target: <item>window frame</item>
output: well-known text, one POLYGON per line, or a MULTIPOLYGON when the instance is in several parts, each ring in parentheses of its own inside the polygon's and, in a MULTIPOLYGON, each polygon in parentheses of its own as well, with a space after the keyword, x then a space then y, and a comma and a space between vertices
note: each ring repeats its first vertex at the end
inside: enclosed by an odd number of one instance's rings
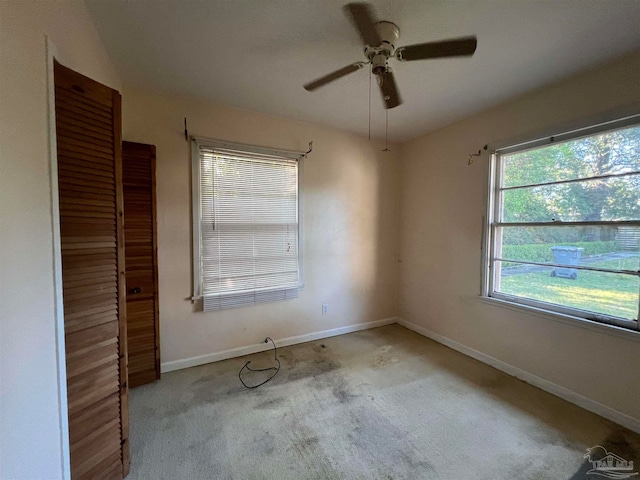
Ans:
POLYGON ((298 272, 298 289, 302 289, 304 285, 303 252, 303 197, 302 184, 304 160, 307 156, 307 152, 300 152, 256 146, 200 137, 190 136, 191 154, 191 182, 192 200, 191 211, 192 233, 192 303, 203 301, 203 287, 201 255, 202 242, 201 221, 200 161, 200 147, 234 150, 247 154, 257 154, 277 156, 296 160, 298 164, 297 169, 297 214, 298 220, 297 224, 298 272))
MULTIPOLYGON (((521 307, 525 309, 564 317, 610 327, 621 327, 628 332, 640 332, 640 322, 638 318, 631 320, 565 306, 552 304, 496 291, 496 280, 499 274, 494 266, 496 261, 500 261, 500 257, 496 255, 497 246, 502 244, 498 228, 505 225, 518 226, 552 226, 593 224, 608 225, 630 225, 640 227, 640 220, 626 221, 580 222, 563 221, 535 222, 501 222, 502 201, 502 169, 501 158, 505 155, 587 137, 610 131, 631 127, 640 127, 640 114, 635 113, 630 115, 603 122, 584 123, 576 128, 569 128, 560 134, 531 137, 527 140, 502 143, 492 148, 488 178, 485 215, 483 219, 481 298, 505 302, 508 306, 521 307)), ((602 269, 580 266, 577 270, 591 270, 602 271, 602 269)), ((640 269, 632 274, 640 278, 640 269)), ((639 309, 640 311, 640 290, 638 294, 639 309)), ((560 266, 553 264, 543 264, 547 266, 560 266)), ((533 262, 523 262, 528 264, 533 262)))

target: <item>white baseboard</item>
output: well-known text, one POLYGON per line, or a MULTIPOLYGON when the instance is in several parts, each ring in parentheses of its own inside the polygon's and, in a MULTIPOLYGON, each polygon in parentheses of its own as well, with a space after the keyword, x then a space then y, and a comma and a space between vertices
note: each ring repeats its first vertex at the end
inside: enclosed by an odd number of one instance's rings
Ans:
POLYGON ((606 406, 563 387, 490 356, 401 318, 397 318, 397 323, 417 333, 506 373, 556 396, 614 422, 640 434, 640 420, 606 406))
MULTIPOLYGON (((271 344, 259 343, 208 354, 162 363, 160 372, 164 373, 228 359, 242 356, 268 350, 272 348, 271 344)), ((395 317, 358 324, 296 336, 279 339, 274 339, 278 347, 282 347, 331 337, 387 325, 398 323, 398 319, 395 317)))

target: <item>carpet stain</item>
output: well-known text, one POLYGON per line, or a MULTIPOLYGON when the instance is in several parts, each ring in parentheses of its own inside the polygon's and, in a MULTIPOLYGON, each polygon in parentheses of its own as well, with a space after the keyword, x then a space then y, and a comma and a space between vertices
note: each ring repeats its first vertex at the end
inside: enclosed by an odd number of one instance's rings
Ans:
POLYGON ((350 387, 347 381, 343 376, 335 376, 329 380, 331 386, 331 390, 334 397, 342 404, 348 403, 361 395, 354 392, 350 387))
POLYGON ((274 452, 276 447, 275 446, 276 441, 274 436, 270 432, 266 431, 267 432, 263 432, 254 438, 252 451, 254 451, 261 455, 272 455, 274 452))
POLYGON ((326 350, 319 350, 318 352, 314 351, 314 355, 310 357, 299 357, 295 355, 281 355, 280 359, 284 363, 279 376, 281 375, 281 381, 290 382, 310 378, 318 377, 337 370, 340 368, 340 364, 326 355, 326 350))
POLYGON ((405 468, 409 473, 403 477, 406 478, 419 478, 433 480, 441 479, 440 478, 433 464, 426 460, 417 460, 412 456, 404 453, 400 458, 401 462, 405 464, 405 468))
POLYGON ((640 438, 637 436, 630 436, 627 430, 618 429, 610 434, 601 444, 604 447, 609 451, 611 451, 628 460, 635 460, 634 464, 640 467, 640 438))
POLYGON ((294 444, 296 448, 301 455, 306 455, 311 453, 316 447, 319 442, 318 438, 314 436, 310 436, 312 437, 303 438, 299 440, 294 444))
POLYGON ((305 424, 299 418, 293 418, 289 427, 293 441, 291 447, 296 450, 299 456, 304 457, 310 454, 313 454, 315 449, 318 447, 319 439, 314 433, 312 429, 305 424))
MULTIPOLYGON (((332 479, 341 477, 335 469, 323 449, 319 438, 315 433, 313 429, 308 426, 300 419, 294 417, 287 425, 287 429, 290 433, 292 442, 288 448, 294 456, 298 465, 306 467, 302 469, 303 472, 312 469, 316 472, 316 478, 325 478, 332 479)), ((302 478, 307 477, 303 473, 302 478)))
POLYGON ((390 353, 392 349, 392 345, 383 345, 377 349, 374 356, 373 365, 374 368, 380 368, 385 367, 391 364, 398 362, 398 358, 390 353))
POLYGON ((192 387, 196 387, 202 384, 209 384, 216 379, 217 375, 213 374, 207 374, 209 375, 204 375, 196 379, 196 380, 190 383, 192 387))
POLYGON ((426 458, 427 452, 419 450, 412 434, 397 426, 381 413, 374 409, 362 408, 352 410, 349 420, 351 430, 349 437, 358 451, 358 455, 368 460, 375 469, 370 478, 391 478, 395 480, 432 479, 440 479, 439 475, 434 465, 426 458))
POLYGON ((175 416, 183 413, 188 410, 215 404, 220 401, 223 397, 236 394, 240 392, 244 389, 241 385, 233 385, 230 389, 227 381, 222 382, 221 379, 215 376, 209 376, 192 383, 190 387, 184 392, 183 402, 176 404, 169 404, 170 406, 165 412, 165 416, 175 416))
POLYGON ((261 402, 256 405, 255 408, 260 410, 269 409, 274 409, 279 408, 282 406, 282 402, 285 401, 285 397, 275 397, 277 398, 272 398, 261 402))

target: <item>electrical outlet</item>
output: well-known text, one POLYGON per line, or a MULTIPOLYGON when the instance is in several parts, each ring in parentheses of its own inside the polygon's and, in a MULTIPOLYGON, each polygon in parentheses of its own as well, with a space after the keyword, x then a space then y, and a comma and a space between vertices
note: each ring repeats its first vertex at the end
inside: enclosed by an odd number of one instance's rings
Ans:
POLYGON ((322 315, 327 315, 329 310, 329 305, 327 304, 322 304, 322 315))

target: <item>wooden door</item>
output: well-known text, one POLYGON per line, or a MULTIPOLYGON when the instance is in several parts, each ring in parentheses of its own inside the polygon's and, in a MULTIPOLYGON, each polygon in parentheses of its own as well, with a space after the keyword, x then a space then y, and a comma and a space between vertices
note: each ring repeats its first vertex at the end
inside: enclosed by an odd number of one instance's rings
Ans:
POLYGON ((126 316, 124 307, 125 287, 124 240, 122 224, 123 206, 121 179, 121 99, 119 93, 56 63, 54 69, 57 159, 59 197, 68 407, 71 474, 73 479, 120 479, 127 475, 129 468, 126 316))
POLYGON ((133 387, 158 380, 160 376, 159 323, 158 306, 155 177, 155 146, 129 142, 123 142, 123 172, 125 247, 127 290, 126 304, 127 312, 127 331, 129 363, 129 386, 133 387))

